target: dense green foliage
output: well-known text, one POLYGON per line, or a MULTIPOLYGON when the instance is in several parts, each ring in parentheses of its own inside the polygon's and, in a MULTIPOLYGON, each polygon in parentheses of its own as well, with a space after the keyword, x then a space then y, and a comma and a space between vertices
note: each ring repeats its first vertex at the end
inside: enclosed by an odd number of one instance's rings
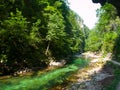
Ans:
MULTIPOLYGON (((118 16, 117 17, 117 12, 115 7, 110 4, 107 3, 97 11, 97 15, 99 18, 98 22, 94 28, 93 31, 92 29, 89 35, 89 37, 86 41, 86 50, 101 52, 104 54, 109 53, 111 53, 117 50, 114 49, 116 44, 115 44, 117 39, 119 38, 120 28, 120 20, 118 16)), ((117 45, 116 47, 118 48, 119 46, 117 45)))
MULTIPOLYGON (((97 11, 97 15, 99 19, 97 24, 91 31, 83 24, 83 20, 74 12, 69 8, 67 0, 11 0, 0 0, 0 75, 5 75, 9 74, 14 75, 16 71, 21 71, 30 68, 30 70, 33 68, 41 68, 46 67, 51 60, 60 60, 64 58, 69 58, 67 57, 74 55, 72 54, 80 53, 84 51, 84 46, 86 51, 98 52, 102 52, 102 54, 112 53, 115 58, 119 61, 120 53, 120 19, 117 15, 116 8, 112 5, 107 3, 98 10, 97 11)), ((32 73, 36 75, 30 76, 25 76, 21 78, 19 77, 15 78, 11 78, 7 80, 0 80, 0 89, 5 90, 11 90, 15 89, 19 90, 23 89, 27 90, 31 90, 35 89, 37 90, 42 89, 40 90, 45 90, 49 88, 54 85, 63 83, 68 78, 70 74, 89 63, 84 60, 79 59, 77 60, 69 61, 69 64, 62 68, 57 69, 50 72, 46 72, 45 74, 36 76, 38 72, 32 73)), ((113 90, 116 86, 120 79, 119 76, 120 74, 119 67, 115 66, 114 74, 115 78, 111 86, 106 88, 113 90)))
POLYGON ((46 65, 49 61, 48 57, 60 58, 67 57, 67 56, 77 52, 81 52, 83 50, 84 36, 83 31, 81 27, 81 23, 82 19, 68 7, 67 2, 67 0, 63 1, 64 0, 51 0, 53 1, 44 0, 0 0, 0 67, 1 65, 0 72, 1 72, 5 74, 16 71, 17 70, 26 67, 35 67, 37 66, 42 67, 46 65))

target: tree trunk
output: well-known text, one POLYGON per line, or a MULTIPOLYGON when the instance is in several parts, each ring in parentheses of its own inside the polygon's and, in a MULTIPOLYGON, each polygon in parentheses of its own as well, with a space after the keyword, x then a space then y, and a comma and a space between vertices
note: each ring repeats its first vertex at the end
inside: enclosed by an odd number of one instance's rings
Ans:
POLYGON ((50 42, 49 40, 47 47, 45 54, 46 55, 48 55, 49 48, 50 44, 50 42))

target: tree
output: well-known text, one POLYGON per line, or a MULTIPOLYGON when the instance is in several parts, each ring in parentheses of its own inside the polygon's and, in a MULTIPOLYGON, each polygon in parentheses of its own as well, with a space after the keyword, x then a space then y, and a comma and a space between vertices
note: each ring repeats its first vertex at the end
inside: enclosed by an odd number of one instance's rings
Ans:
POLYGON ((82 28, 81 27, 81 23, 82 19, 74 12, 70 9, 68 5, 67 0, 50 0, 52 1, 44 0, 1 0, 0 3, 0 11, 1 9, 0 16, 0 50, 0 63, 2 67, 2 72, 11 72, 10 70, 14 71, 13 72, 18 70, 19 69, 27 67, 44 67, 49 61, 49 57, 52 57, 58 60, 62 58, 70 56, 70 55, 81 51, 83 48, 84 37, 82 28))
MULTIPOLYGON (((27 27, 28 21, 27 23, 26 18, 23 17, 21 12, 18 10, 16 10, 16 14, 13 14, 11 11, 11 17, 10 17, 6 20, 4 20, 1 24, 0 36, 0 40, 1 46, 0 44, 1 51, 1 55, 5 55, 7 59, 6 62, 5 60, 7 66, 11 65, 9 66, 11 66, 16 62, 18 63, 23 61, 20 60, 24 60, 25 56, 24 54, 26 49, 28 46, 28 31, 27 27)), ((1 58, 3 58, 2 56, 1 58)))
POLYGON ((95 27, 94 30, 95 31, 92 31, 90 36, 89 37, 87 41, 87 45, 89 49, 90 48, 94 51, 95 48, 95 51, 100 51, 104 54, 111 52, 112 52, 114 47, 115 41, 118 36, 117 31, 116 32, 117 27, 114 26, 116 26, 115 22, 116 24, 115 20, 117 17, 116 18, 117 13, 116 8, 110 4, 107 3, 97 11, 97 15, 99 18, 98 22, 95 27), (93 48, 90 47, 93 46, 93 48))
POLYGON ((102 38, 100 34, 98 33, 100 32, 95 30, 97 29, 92 29, 94 30, 91 30, 89 35, 87 39, 86 38, 86 43, 85 50, 87 51, 91 51, 95 52, 96 51, 100 51, 101 50, 102 42, 102 38))

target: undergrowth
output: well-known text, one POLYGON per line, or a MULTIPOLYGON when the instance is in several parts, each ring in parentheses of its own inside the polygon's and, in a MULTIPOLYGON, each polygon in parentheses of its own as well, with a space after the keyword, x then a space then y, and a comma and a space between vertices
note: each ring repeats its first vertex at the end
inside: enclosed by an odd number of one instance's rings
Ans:
POLYGON ((51 71, 48 72, 41 75, 37 75, 33 77, 31 76, 32 77, 28 76, 22 77, 13 78, 5 80, 0 81, 0 90, 47 90, 51 87, 55 85, 62 84, 69 76, 80 68, 81 68, 87 65, 88 63, 88 61, 86 60, 82 60, 84 59, 77 58, 76 60, 72 60, 74 61, 70 64, 65 66, 66 67, 61 68, 51 71))
POLYGON ((102 90, 116 90, 118 83, 119 85, 120 79, 120 66, 118 66, 112 63, 113 62, 108 62, 109 66, 112 67, 113 71, 114 79, 110 85, 108 86, 104 86, 106 87, 102 90))

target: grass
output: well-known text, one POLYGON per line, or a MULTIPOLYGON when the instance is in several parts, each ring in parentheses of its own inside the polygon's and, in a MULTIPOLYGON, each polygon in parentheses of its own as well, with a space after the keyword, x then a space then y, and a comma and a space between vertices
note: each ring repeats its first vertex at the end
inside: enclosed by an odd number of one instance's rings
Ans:
POLYGON ((66 67, 61 68, 51 71, 45 73, 41 75, 37 75, 33 77, 29 76, 22 77, 12 78, 5 80, 0 81, 0 90, 47 90, 55 85, 62 84, 69 76, 80 68, 81 68, 87 65, 88 63, 88 61, 87 60, 83 60, 83 59, 78 58, 74 60, 73 61, 71 64, 64 66, 66 67))

